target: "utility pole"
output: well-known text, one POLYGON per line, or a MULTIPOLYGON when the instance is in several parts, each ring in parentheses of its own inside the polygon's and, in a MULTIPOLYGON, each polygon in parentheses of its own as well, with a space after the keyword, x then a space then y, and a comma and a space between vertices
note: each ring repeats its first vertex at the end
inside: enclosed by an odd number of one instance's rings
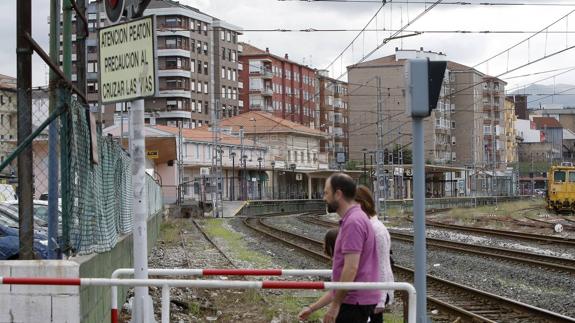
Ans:
MULTIPOLYGON (((58 181, 59 173, 58 168, 59 164, 58 159, 58 119, 54 119, 49 126, 49 134, 48 191, 48 251, 49 259, 57 259, 58 255, 57 253, 58 217, 58 181)), ((59 46, 60 24, 60 0, 50 0, 50 57, 53 62, 59 62, 59 46)), ((49 112, 52 113, 63 104, 62 98, 58 96, 63 94, 61 90, 56 88, 59 78, 55 72, 50 69, 50 85, 49 112)))
POLYGON ((381 77, 377 76, 377 124, 376 136, 377 134, 376 157, 376 182, 375 189, 376 209, 379 215, 383 215, 384 221, 387 221, 386 205, 384 204, 382 208, 381 200, 385 203, 384 190, 384 186, 386 181, 384 165, 385 158, 384 153, 384 131, 383 100, 381 84, 381 77))
POLYGON ((531 194, 533 197, 534 193, 534 182, 535 184, 534 176, 535 178, 534 170, 534 166, 533 153, 531 153, 531 175, 530 173, 531 181, 531 194))
POLYGON ((223 193, 222 166, 223 152, 221 148, 221 131, 219 123, 221 106, 219 99, 216 99, 215 78, 215 60, 218 58, 219 52, 215 52, 216 37, 219 37, 219 32, 214 31, 211 25, 208 29, 208 37, 210 45, 210 98, 212 109, 211 117, 212 137, 212 143, 211 174, 210 174, 212 190, 211 197, 212 198, 213 214, 216 217, 223 217, 223 210, 222 201, 223 193))
MULTIPOLYGON (((17 132, 18 146, 32 133, 32 111, 31 107, 32 99, 31 95, 32 85, 32 49, 30 43, 26 38, 26 34, 31 34, 31 15, 32 9, 31 4, 31 0, 21 0, 17 2, 17 101, 18 121, 17 132)), ((17 161, 18 169, 18 193, 19 197, 18 201, 19 211, 19 258, 23 260, 30 260, 34 258, 33 246, 34 230, 32 201, 33 203, 33 157, 31 144, 22 151, 17 161)))

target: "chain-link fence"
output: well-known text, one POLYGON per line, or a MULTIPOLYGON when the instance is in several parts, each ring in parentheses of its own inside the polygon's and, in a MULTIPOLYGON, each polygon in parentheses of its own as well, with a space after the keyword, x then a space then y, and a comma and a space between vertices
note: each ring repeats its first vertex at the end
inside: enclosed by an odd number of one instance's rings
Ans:
MULTIPOLYGON (((121 235, 131 232, 133 227, 132 184, 131 158, 112 137, 103 137, 99 128, 91 129, 90 116, 87 106, 72 98, 64 123, 52 122, 50 126, 56 126, 58 130, 57 141, 54 158, 58 161, 58 183, 59 199, 58 244, 61 250, 68 254, 84 254, 107 251, 113 248, 121 235)), ((50 151, 48 126, 32 140, 33 162, 33 175, 34 223, 35 229, 47 232, 48 216, 49 170, 50 151)), ((0 158, 2 162, 12 154, 17 146, 17 115, 16 92, 8 89, 0 89, 0 158)), ((18 199, 18 172, 16 159, 0 171, 0 223, 18 227, 18 203, 14 200, 18 199), (15 215, 15 219, 9 220, 15 215)), ((32 93, 32 132, 49 117, 49 91, 45 89, 34 89, 32 93)), ((157 213, 163 206, 161 188, 151 176, 147 175, 146 182, 149 215, 157 213)))

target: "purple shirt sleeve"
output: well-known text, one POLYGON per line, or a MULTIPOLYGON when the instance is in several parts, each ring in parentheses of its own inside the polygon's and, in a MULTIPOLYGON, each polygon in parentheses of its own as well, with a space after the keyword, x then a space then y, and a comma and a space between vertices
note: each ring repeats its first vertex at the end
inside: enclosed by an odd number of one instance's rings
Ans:
POLYGON ((346 226, 342 234, 342 254, 361 253, 366 239, 366 232, 363 227, 359 221, 350 221, 346 226))

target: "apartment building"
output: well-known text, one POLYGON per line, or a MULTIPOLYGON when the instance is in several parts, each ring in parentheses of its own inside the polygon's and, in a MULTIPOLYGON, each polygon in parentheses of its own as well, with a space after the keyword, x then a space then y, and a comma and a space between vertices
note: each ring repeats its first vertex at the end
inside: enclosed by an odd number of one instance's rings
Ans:
POLYGON ((327 154, 330 168, 335 169, 338 167, 338 160, 340 164, 346 162, 349 157, 349 137, 348 120, 349 116, 348 109, 348 83, 330 78, 327 70, 320 70, 316 73, 318 89, 318 111, 315 122, 315 127, 326 134, 328 138, 321 140, 320 147, 320 151, 327 154))
MULTIPOLYGON (((242 110, 238 97, 239 90, 238 71, 241 67, 238 63, 238 55, 241 49, 237 39, 241 32, 240 28, 202 12, 195 8, 170 0, 152 0, 143 15, 156 15, 156 34, 158 91, 156 96, 145 99, 146 122, 159 125, 176 126, 181 123, 184 128, 194 128, 209 124, 212 117, 211 112, 217 111, 219 117, 238 115, 242 110)), ((108 24, 105 16, 99 9, 99 3, 90 3, 87 10, 90 34, 86 42, 86 57, 87 96, 92 105, 98 105, 98 52, 97 29, 108 24)), ((104 107, 104 126, 110 126, 114 121, 114 115, 126 108, 122 103, 104 107)), ((73 54, 73 81, 77 80, 76 69, 76 55, 73 54)), ((72 52, 75 53, 75 34, 72 52)))
MULTIPOLYGON (((383 104, 383 128, 386 130, 382 133, 385 150, 393 151, 399 148, 411 150, 412 130, 411 117, 406 114, 404 64, 408 58, 428 58, 434 60, 446 60, 445 55, 421 50, 396 50, 395 54, 348 67, 349 88, 348 92, 349 104, 349 149, 350 159, 362 163, 365 152, 371 152, 377 149, 377 128, 378 118, 377 103, 378 95, 377 76, 381 85, 379 90, 383 104)), ((443 83, 437 109, 433 111, 430 117, 424 119, 425 137, 425 158, 428 163, 447 164, 455 160, 457 155, 454 147, 457 137, 453 134, 456 124, 453 118, 454 110, 454 105, 450 94, 453 90, 452 77, 447 70, 443 83)))
POLYGON ((453 76, 454 94, 451 99, 455 105, 454 122, 454 134, 459 140, 455 147, 458 164, 473 166, 486 171, 505 170, 507 166, 506 160, 507 156, 505 141, 506 142, 504 119, 504 102, 505 98, 504 91, 506 83, 499 79, 484 74, 470 67, 453 62, 448 62, 448 68, 453 76))
MULTIPOLYGON (((504 90, 506 83, 501 80, 486 75, 472 68, 449 60, 437 106, 428 118, 424 119, 425 137, 425 158, 428 163, 478 167, 486 171, 505 170, 507 166, 507 161, 504 106, 504 90)), ((375 150, 377 145, 377 76, 381 81, 381 88, 383 107, 383 139, 386 149, 397 147, 411 148, 411 118, 406 114, 404 65, 407 58, 428 58, 432 60, 448 60, 444 54, 418 50, 396 50, 395 55, 388 56, 348 67, 349 75, 349 134, 350 159, 361 162, 364 152, 375 150)))
MULTIPOLYGON (((17 112, 16 79, 12 77, 0 74, 0 162, 3 162, 6 157, 16 148, 17 140, 17 112)), ((15 172, 16 162, 12 162, 11 166, 7 167, 3 170, 2 175, 12 175, 13 170, 15 172)))
POLYGON ((270 53, 269 48, 263 50, 248 44, 241 44, 243 49, 239 59, 244 68, 240 71, 240 80, 243 85, 240 94, 240 98, 243 102, 245 111, 261 111, 271 113, 275 116, 310 127, 314 127, 314 116, 316 109, 316 85, 315 70, 309 67, 290 60, 287 53, 282 57, 270 53))

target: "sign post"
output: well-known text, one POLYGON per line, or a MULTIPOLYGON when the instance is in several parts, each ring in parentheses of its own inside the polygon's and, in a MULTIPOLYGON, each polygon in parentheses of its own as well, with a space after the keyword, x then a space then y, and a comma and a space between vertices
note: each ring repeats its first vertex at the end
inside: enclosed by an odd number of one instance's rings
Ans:
MULTIPOLYGON (((130 132, 131 139, 132 175, 134 215, 133 247, 134 261, 134 278, 139 279, 148 279, 147 244, 147 196, 145 188, 145 157, 144 97, 155 95, 156 87, 154 47, 154 16, 149 16, 136 20, 100 29, 99 34, 99 68, 100 74, 99 91, 102 104, 131 101, 131 123, 133 127, 130 132)), ((150 322, 154 320, 151 297, 146 286, 135 287, 134 307, 132 321, 139 323, 150 322)))

